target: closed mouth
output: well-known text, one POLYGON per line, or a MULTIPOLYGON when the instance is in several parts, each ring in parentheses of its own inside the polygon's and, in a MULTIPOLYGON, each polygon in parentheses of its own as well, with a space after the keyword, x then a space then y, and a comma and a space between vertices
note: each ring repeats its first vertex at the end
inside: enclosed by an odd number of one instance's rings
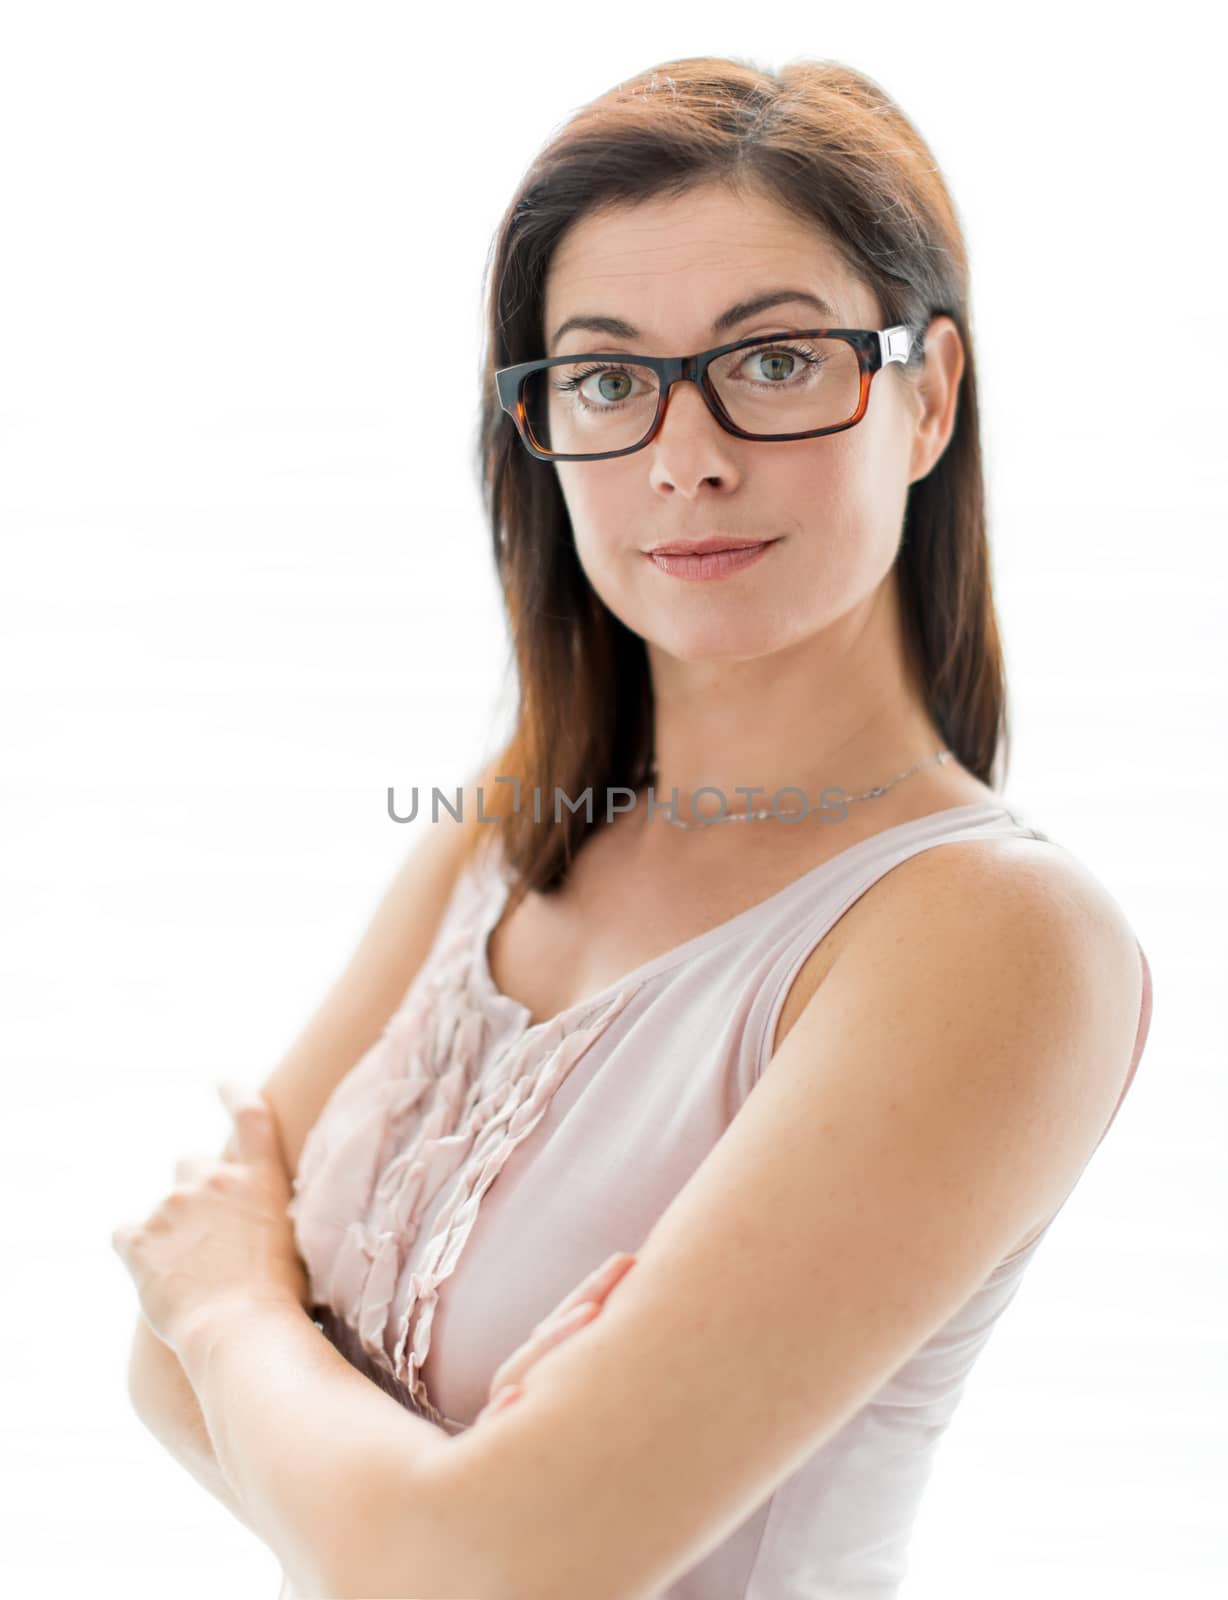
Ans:
POLYGON ((712 554, 728 551, 752 549, 774 541, 768 540, 745 540, 713 539, 691 543, 669 543, 656 546, 645 552, 651 556, 662 555, 682 556, 712 554))

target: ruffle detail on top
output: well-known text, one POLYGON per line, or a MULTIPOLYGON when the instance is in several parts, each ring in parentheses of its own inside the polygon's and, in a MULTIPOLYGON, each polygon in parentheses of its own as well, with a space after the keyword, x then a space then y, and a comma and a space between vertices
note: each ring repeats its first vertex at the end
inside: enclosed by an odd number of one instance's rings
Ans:
MULTIPOLYGON (((453 1434, 466 1427, 441 1413, 430 1401, 420 1372, 428 1353, 439 1288, 455 1269, 485 1194, 514 1150, 535 1129, 561 1082, 639 990, 639 982, 528 1028, 525 1008, 475 979, 476 958, 485 954, 491 880, 480 868, 463 876, 428 957, 381 1036, 336 1087, 304 1142, 288 1211, 316 1306, 325 1308, 324 1331, 343 1322, 374 1367, 404 1386, 415 1410, 453 1434), (450 1182, 412 1273, 404 1277, 427 1210, 450 1182)), ((351 1340, 332 1339, 352 1360, 351 1340)))

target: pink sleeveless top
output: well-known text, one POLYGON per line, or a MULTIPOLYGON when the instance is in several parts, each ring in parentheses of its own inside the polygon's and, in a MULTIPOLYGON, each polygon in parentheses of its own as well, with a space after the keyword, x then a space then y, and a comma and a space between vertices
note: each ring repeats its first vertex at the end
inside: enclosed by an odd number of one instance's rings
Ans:
MULTIPOLYGON (((551 1020, 528 1026, 529 1011, 496 988, 486 957, 486 942, 502 914, 511 874, 497 854, 472 864, 458 879, 430 952, 381 1037, 338 1084, 305 1141, 289 1210, 323 1332, 351 1362, 402 1404, 454 1435, 473 1424, 497 1367, 574 1286, 615 1251, 635 1251, 731 1122, 767 1062, 786 991, 810 952, 855 901, 897 863, 944 842, 1006 836, 1048 839, 1001 802, 987 801, 945 809, 856 842, 760 903, 644 965, 551 1020)), ((958 1312, 901 1366, 871 1399, 711 1553, 659 1594, 658 1600, 780 1600, 830 1594, 849 1600, 890 1600, 905 1575, 909 1537, 937 1447, 977 1359, 1044 1233, 1000 1262, 958 1312)), ((1140 946, 1144 988, 1135 1046, 1120 1105, 1143 1050, 1151 1013, 1151 974, 1140 946)), ((278 1600, 293 1600, 287 1579, 278 1600)))

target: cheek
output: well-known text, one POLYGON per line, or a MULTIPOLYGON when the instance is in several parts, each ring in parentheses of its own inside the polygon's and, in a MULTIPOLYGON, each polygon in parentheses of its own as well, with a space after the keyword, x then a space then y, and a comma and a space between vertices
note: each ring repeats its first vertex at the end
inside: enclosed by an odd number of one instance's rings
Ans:
POLYGON ((906 500, 906 484, 901 484, 894 461, 864 422, 857 428, 815 443, 829 448, 809 458, 808 471, 791 485, 789 504, 797 508, 812 549, 820 553, 833 572, 838 569, 854 580, 868 576, 878 578, 890 567, 897 551, 906 500))
POLYGON ((637 563, 645 560, 639 548, 646 541, 643 530, 651 522, 644 509, 642 486, 621 488, 613 473, 597 483, 602 474, 594 471, 570 483, 563 478, 563 469, 559 467, 560 481, 570 521, 570 536, 580 565, 593 588, 605 599, 610 588, 624 589, 637 573, 637 563))
POLYGON ((572 534, 577 560, 590 585, 604 598, 613 590, 626 587, 629 573, 634 571, 633 561, 641 558, 632 543, 584 523, 580 531, 572 534))

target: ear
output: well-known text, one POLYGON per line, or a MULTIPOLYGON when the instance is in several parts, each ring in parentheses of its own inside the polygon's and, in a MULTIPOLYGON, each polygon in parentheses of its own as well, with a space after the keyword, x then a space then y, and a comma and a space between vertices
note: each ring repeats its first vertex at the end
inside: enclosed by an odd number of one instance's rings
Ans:
POLYGON ((909 471, 910 484, 926 477, 944 453, 955 427, 958 392, 965 364, 964 346, 957 325, 949 315, 939 315, 931 319, 924 336, 924 363, 918 374, 912 381, 915 398, 915 429, 909 471))

